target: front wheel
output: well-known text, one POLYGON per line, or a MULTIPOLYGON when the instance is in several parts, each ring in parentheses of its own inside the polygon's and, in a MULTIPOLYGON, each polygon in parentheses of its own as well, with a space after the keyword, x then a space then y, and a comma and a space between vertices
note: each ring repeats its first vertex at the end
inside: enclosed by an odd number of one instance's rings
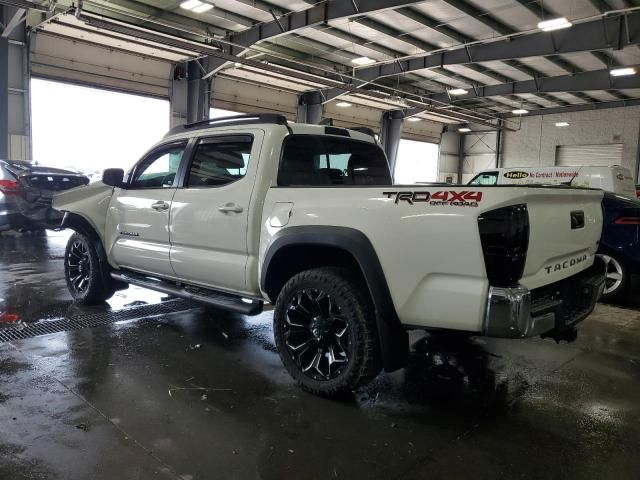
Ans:
POLYGON ((373 307, 367 289, 346 270, 337 268, 319 268, 298 273, 286 283, 277 299, 274 315, 274 333, 276 345, 283 363, 288 371, 300 386, 313 393, 328 396, 342 394, 370 381, 378 374, 381 368, 381 362, 373 307))
POLYGON ((80 233, 74 233, 70 238, 66 247, 64 265, 66 283, 74 300, 87 305, 101 303, 112 297, 116 290, 108 277, 108 272, 104 272, 96 249, 88 237, 80 233))
POLYGON ((617 301, 624 300, 630 285, 630 276, 625 264, 619 259, 613 256, 602 254, 598 255, 605 262, 606 271, 605 288, 601 300, 606 301, 617 301))

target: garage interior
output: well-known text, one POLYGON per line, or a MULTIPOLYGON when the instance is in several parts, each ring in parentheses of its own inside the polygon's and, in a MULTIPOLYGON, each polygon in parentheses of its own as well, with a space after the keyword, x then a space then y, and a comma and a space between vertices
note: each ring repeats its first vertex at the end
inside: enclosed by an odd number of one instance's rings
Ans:
MULTIPOLYGON (((552 339, 503 340, 412 332, 409 364, 397 372, 380 374, 372 383, 339 400, 322 399, 298 389, 281 364, 273 339, 271 308, 254 317, 222 312, 135 286, 120 292, 102 306, 86 307, 73 302, 64 279, 63 258, 70 231, 0 231, 0 479, 166 479, 395 478, 637 478, 640 473, 640 292, 635 281, 625 302, 601 303, 580 327, 577 342, 557 345, 552 339)), ((489 169, 573 165, 624 166, 638 185, 640 163, 640 2, 633 0, 25 0, 0 0, 0 158, 74 168, 96 181, 105 167, 128 168, 170 128, 214 117, 247 113, 279 113, 294 122, 373 129, 399 184, 439 182, 462 185, 489 169), (80 99, 81 92, 105 96, 101 101, 80 99)))

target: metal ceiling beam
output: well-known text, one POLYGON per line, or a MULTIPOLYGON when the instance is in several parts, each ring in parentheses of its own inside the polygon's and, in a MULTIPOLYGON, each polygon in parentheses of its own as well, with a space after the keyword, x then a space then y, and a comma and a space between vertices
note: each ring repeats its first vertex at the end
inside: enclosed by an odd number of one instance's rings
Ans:
POLYGON ((613 9, 608 3, 606 0, 590 0, 590 2, 600 13, 604 13, 613 9))
MULTIPOLYGON (((89 25, 127 35, 144 40, 190 51, 194 51, 211 58, 220 58, 227 62, 239 62, 247 66, 313 83, 323 83, 329 87, 336 87, 345 89, 352 93, 382 100, 389 100, 389 93, 365 90, 346 84, 342 81, 303 72, 270 63, 266 64, 262 62, 229 54, 207 44, 188 41, 167 35, 162 35, 138 26, 131 26, 120 23, 116 23, 103 19, 83 15, 82 19, 89 25)), ((406 103, 412 107, 424 107, 433 115, 465 122, 473 122, 488 126, 495 127, 496 117, 457 110, 453 110, 449 107, 441 107, 430 102, 424 102, 407 98, 406 103)), ((507 131, 513 129, 506 126, 507 131)), ((339 78, 339 74, 334 75, 339 78)))
MULTIPOLYGON (((324 24, 321 29, 316 26, 316 30, 332 35, 358 46, 363 47, 390 57, 404 57, 404 52, 396 51, 369 40, 324 24)), ((434 45, 423 41, 404 32, 398 31, 370 18, 361 18, 356 21, 378 32, 383 33, 402 40, 426 51, 439 48, 434 45)), ((320 54, 325 53, 339 54, 339 52, 349 53, 347 60, 357 57, 357 55, 345 49, 336 50, 334 46, 293 33, 285 37, 287 41, 293 38, 297 42, 311 42, 310 48, 314 49, 316 44, 320 46, 320 54)), ((263 0, 236 0, 266 13, 275 14, 279 16, 292 13, 263 0)), ((408 74, 403 77, 410 81, 409 87, 425 88, 419 84, 428 82, 446 91, 451 85, 417 75, 408 74)), ((469 65, 468 68, 503 83, 511 81, 511 79, 489 69, 476 65, 469 65)), ((443 69, 434 69, 435 72, 468 85, 477 83, 477 81, 443 69)), ((526 103, 529 108, 539 108, 545 106, 527 99, 526 103)), ((523 103, 523 99, 512 97, 510 101, 523 103)), ((268 49, 278 48, 276 44, 269 43, 268 49)), ((552 98, 549 100, 559 104, 565 103, 552 98)), ((314 4, 314 0, 304 0, 308 3, 314 4)), ((345 66, 352 67, 348 60, 345 66)), ((503 104, 512 109, 511 104, 503 104)), ((408 6, 401 9, 409 9, 408 6)), ((502 102, 495 102, 502 105, 502 102)))
MULTIPOLYGON (((634 99, 603 102, 594 102, 577 105, 572 105, 564 107, 549 108, 528 111, 527 117, 531 116, 546 115, 561 114, 594 110, 629 107, 640 105, 640 99, 634 98, 634 99)), ((513 118, 517 116, 510 113, 499 115, 503 118, 513 118)))
MULTIPOLYGON (((206 16, 196 14, 189 15, 187 10, 178 7, 173 11, 159 7, 153 6, 153 4, 136 0, 129 0, 128 2, 107 0, 85 0, 85 6, 90 3, 103 4, 101 5, 110 4, 128 5, 130 9, 132 4, 135 6, 134 10, 147 13, 155 11, 160 15, 180 18, 186 22, 200 22, 208 25, 212 28, 223 29, 225 32, 230 29, 204 21, 206 16)), ((210 16, 245 27, 252 27, 256 22, 249 18, 224 9, 217 6, 205 13, 210 16)), ((76 1, 71 4, 78 2, 76 1)))
MULTIPOLYGON (((557 13, 552 11, 546 7, 542 1, 538 2, 532 2, 529 0, 515 0, 521 5, 527 9, 541 20, 546 20, 559 17, 557 13)), ((607 52, 601 51, 592 51, 590 53, 607 67, 617 66, 618 62, 614 57, 607 52)), ((575 73, 575 70, 584 71, 572 63, 557 56, 554 63, 571 73, 575 73), (561 63, 557 63, 559 59, 561 63)), ((620 99, 625 99, 629 97, 621 93, 613 91, 611 94, 620 99)))
MULTIPOLYGON (((125 16, 129 22, 133 19, 143 24, 154 25, 154 28, 163 27, 175 32, 176 31, 187 33, 184 27, 195 30, 198 35, 212 37, 216 35, 222 36, 226 34, 226 30, 220 28, 212 24, 174 13, 140 2, 133 0, 86 0, 84 4, 84 10, 94 12, 99 14, 111 16, 120 14, 125 16)), ((59 0, 58 5, 70 6, 74 4, 74 0, 59 0)))
MULTIPOLYGON (((416 22, 453 39, 463 44, 472 43, 475 39, 431 17, 426 14, 411 7, 404 7, 396 10, 396 12, 416 22)), ((515 60, 504 62, 514 68, 534 78, 540 76, 541 73, 515 60)), ((512 79, 503 80, 499 78, 504 76, 494 70, 489 69, 485 67, 466 65, 466 67, 487 75, 503 83, 510 81, 512 79)), ((546 95, 538 95, 542 99, 553 102, 557 104, 568 104, 568 103, 554 97, 546 95)), ((534 104, 534 102, 528 101, 534 104)))
MULTIPOLYGON (((308 9, 289 13, 276 18, 272 21, 259 24, 246 30, 228 35, 227 40, 231 43, 225 47, 228 54, 240 55, 249 47, 261 41, 289 33, 300 29, 323 24, 336 19, 349 18, 383 10, 391 9, 412 4, 420 3, 420 1, 410 0, 361 0, 354 2, 343 0, 330 0, 316 4, 308 9)), ((212 70, 207 73, 206 78, 213 75, 221 68, 224 63, 217 59, 212 70)))
POLYGON ((13 31, 18 25, 24 21, 27 10, 24 8, 18 8, 11 17, 7 23, 4 29, 0 35, 0 37, 7 38, 13 31))
MULTIPOLYGON (((620 89, 635 89, 640 88, 640 77, 636 76, 620 77, 612 77, 607 69, 570 75, 557 76, 479 87, 467 93, 463 99, 501 96, 511 94, 533 94, 541 92, 565 92, 588 91, 620 89)), ((446 92, 429 97, 438 102, 451 104, 452 100, 446 92)))
POLYGON ((361 86, 378 78, 449 65, 462 65, 474 62, 516 60, 523 57, 548 56, 560 53, 570 53, 613 48, 621 49, 628 45, 640 44, 640 11, 625 16, 614 16, 574 25, 571 29, 554 32, 540 32, 525 34, 505 40, 477 44, 412 58, 360 69, 356 71, 357 84, 361 86))
POLYGON ((16 7, 44 11, 48 11, 48 8, 27 0, 0 0, 0 5, 3 5, 16 7))

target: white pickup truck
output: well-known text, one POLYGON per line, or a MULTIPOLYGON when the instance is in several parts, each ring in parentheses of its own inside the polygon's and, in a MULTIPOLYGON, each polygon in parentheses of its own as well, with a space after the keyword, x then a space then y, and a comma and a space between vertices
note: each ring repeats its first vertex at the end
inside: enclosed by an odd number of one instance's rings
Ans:
POLYGON ((290 124, 280 115, 263 114, 208 121, 175 128, 127 173, 116 169, 105 170, 102 181, 57 195, 53 207, 66 213, 62 225, 75 230, 67 246, 64 264, 68 287, 75 300, 86 303, 101 302, 131 283, 245 314, 259 314, 265 301, 274 304, 274 339, 285 367, 303 388, 326 396, 351 389, 375 377, 382 367, 389 372, 403 366, 409 350, 407 329, 439 330, 497 337, 520 338, 542 335, 561 340, 575 340, 576 325, 591 313, 604 285, 604 269, 595 259, 602 228, 601 190, 514 186, 497 187, 435 185, 393 186, 385 155, 370 132, 315 125, 290 124))

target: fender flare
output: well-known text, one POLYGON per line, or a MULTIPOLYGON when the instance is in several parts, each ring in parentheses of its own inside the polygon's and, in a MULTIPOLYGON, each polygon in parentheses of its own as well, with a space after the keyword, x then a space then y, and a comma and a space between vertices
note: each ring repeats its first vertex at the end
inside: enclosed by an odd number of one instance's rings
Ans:
POLYGON ((406 363, 409 351, 408 336, 406 329, 402 326, 394 306, 385 276, 375 249, 366 235, 360 231, 349 227, 321 226, 296 226, 283 229, 275 235, 265 255, 262 268, 260 283, 262 290, 268 293, 266 287, 270 266, 275 256, 280 250, 289 246, 318 246, 331 247, 343 250, 352 256, 358 265, 364 278, 376 311, 376 321, 383 364, 385 371, 393 371, 403 367, 406 363))
POLYGON ((103 281, 105 285, 114 285, 118 289, 126 288, 126 285, 116 281, 111 278, 110 273, 112 269, 102 242, 94 226, 84 217, 78 214, 69 212, 65 212, 61 225, 62 228, 68 228, 77 232, 85 235, 89 238, 97 253, 102 268, 103 276, 103 281))

